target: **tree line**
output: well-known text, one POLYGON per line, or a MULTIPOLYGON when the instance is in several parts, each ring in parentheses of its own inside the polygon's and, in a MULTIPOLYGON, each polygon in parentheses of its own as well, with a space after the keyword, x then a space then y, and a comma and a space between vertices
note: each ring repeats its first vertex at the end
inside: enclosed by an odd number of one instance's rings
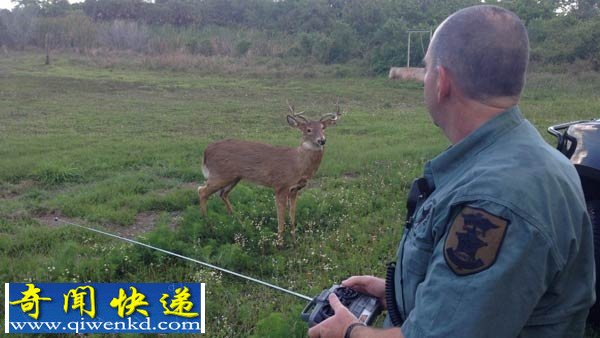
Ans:
MULTIPOLYGON (((273 57, 297 59, 301 62, 337 63, 356 62, 366 65, 374 73, 384 73, 392 66, 405 66, 407 61, 408 30, 434 30, 442 20, 457 9, 476 4, 481 4, 481 0, 203 0, 92 0, 71 4, 66 0, 13 0, 17 6, 12 10, 0 10, 0 44, 3 49, 24 49, 28 47, 47 47, 84 51, 92 49, 129 50, 144 54, 183 53, 208 56, 251 57, 273 57)), ((580 61, 596 69, 600 69, 600 0, 521 0, 517 1, 493 1, 494 4, 508 8, 520 16, 529 30, 533 61, 543 64, 570 63, 580 61)), ((413 34, 410 42, 411 66, 419 66, 429 41, 429 34, 413 34)))

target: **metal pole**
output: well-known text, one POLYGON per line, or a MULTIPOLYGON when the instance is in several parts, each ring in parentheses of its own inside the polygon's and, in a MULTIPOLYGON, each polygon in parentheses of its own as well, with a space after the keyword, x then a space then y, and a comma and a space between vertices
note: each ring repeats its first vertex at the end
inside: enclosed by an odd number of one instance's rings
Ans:
POLYGON ((407 58, 407 68, 411 67, 410 66, 410 56, 411 38, 411 31, 409 31, 408 38, 407 58))
POLYGON ((414 33, 425 33, 429 32, 430 40, 431 42, 432 35, 432 31, 431 29, 429 30, 408 30, 408 37, 407 56, 407 68, 410 68, 410 58, 411 40, 411 34, 414 33))

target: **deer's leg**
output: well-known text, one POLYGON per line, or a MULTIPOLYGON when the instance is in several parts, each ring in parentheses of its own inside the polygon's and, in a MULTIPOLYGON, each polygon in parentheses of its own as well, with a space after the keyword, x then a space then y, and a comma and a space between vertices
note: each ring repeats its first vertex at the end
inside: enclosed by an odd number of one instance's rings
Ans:
POLYGON ((236 178, 233 182, 226 186, 221 189, 220 190, 220 196, 226 205, 229 214, 232 214, 232 207, 228 197, 229 192, 231 191, 240 180, 240 178, 236 178))
POLYGON ((206 216, 207 214, 207 201, 209 197, 217 191, 221 190, 224 187, 231 182, 223 181, 214 181, 208 180, 210 181, 206 181, 204 185, 198 188, 198 193, 200 202, 200 206, 202 214, 206 216))
POLYGON ((307 181, 304 177, 296 186, 290 188, 289 195, 289 210, 291 234, 295 240, 295 228, 296 224, 295 219, 296 207, 297 197, 300 190, 306 186, 307 181))
POLYGON ((199 202, 201 212, 205 217, 207 213, 206 208, 206 201, 203 196, 204 194, 203 192, 206 188, 206 183, 205 185, 199 186, 198 190, 199 202))
POLYGON ((298 193, 298 189, 293 189, 290 191, 289 198, 289 208, 290 226, 290 230, 293 238, 295 239, 295 227, 296 225, 295 220, 296 204, 298 193))
POLYGON ((289 191, 285 188, 276 190, 275 195, 277 208, 278 228, 278 243, 282 243, 283 238, 283 234, 285 226, 285 217, 286 205, 288 201, 288 197, 289 191))

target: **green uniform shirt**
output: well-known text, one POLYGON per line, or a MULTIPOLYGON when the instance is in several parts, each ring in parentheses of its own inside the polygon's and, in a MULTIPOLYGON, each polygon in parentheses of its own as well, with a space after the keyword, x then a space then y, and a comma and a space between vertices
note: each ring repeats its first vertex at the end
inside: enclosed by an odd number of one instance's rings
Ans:
POLYGON ((412 227, 405 230, 398 252, 395 279, 396 301, 404 320, 402 331, 407 338, 422 337, 582 337, 587 313, 594 300, 594 266, 592 229, 577 172, 565 157, 546 143, 516 106, 497 116, 426 164, 424 175, 430 185, 435 187, 434 192, 417 206, 412 227))

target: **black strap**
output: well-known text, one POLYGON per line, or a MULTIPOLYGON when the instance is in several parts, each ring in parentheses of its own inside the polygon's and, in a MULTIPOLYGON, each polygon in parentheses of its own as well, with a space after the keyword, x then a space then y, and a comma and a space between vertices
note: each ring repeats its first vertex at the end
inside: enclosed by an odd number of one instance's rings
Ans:
POLYGON ((385 298, 388 314, 393 325, 398 327, 402 325, 403 322, 402 317, 398 308, 396 300, 395 291, 394 278, 396 266, 396 262, 392 262, 388 264, 386 276, 385 289, 385 298))
MULTIPOLYGON (((426 178, 424 176, 413 180, 407 200, 407 210, 406 225, 407 231, 409 231, 413 224, 415 212, 419 203, 428 198, 435 189, 435 186, 430 186, 426 178)), ((391 321, 394 326, 401 326, 404 320, 403 320, 396 301, 396 293, 394 280, 395 276, 396 265, 395 261, 388 264, 386 276, 385 295, 386 304, 389 316, 391 321)), ((404 249, 402 246, 401 250, 400 265, 402 262, 404 249)), ((400 281, 400 288, 403 289, 402 278, 400 281)), ((404 297, 402 297, 403 307, 404 309, 404 297)), ((404 246, 404 238, 401 245, 404 246)), ((402 264, 400 267, 402 271, 402 264)))
POLYGON ((426 178, 420 177, 421 178, 414 179, 411 186, 407 200, 406 209, 407 207, 407 213, 405 226, 408 228, 412 228, 413 217, 419 202, 420 201, 425 199, 433 192, 434 188, 431 188, 428 183, 426 178))
POLYGON ((345 332, 344 338, 350 338, 352 333, 352 332, 356 326, 365 326, 367 325, 361 322, 356 322, 350 325, 349 325, 345 332))

